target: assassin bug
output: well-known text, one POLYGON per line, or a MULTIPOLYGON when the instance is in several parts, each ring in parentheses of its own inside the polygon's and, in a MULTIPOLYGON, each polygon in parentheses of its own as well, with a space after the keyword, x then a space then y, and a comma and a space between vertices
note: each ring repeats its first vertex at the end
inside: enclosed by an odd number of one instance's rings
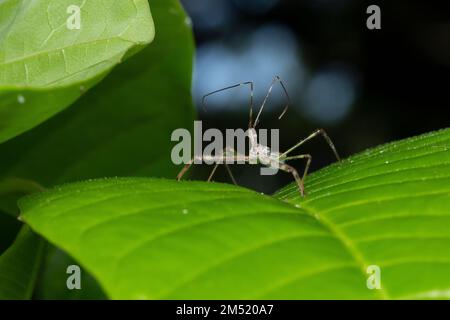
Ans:
POLYGON ((211 181, 219 165, 224 164, 233 183, 237 183, 227 163, 236 161, 249 163, 257 163, 269 167, 277 168, 281 170, 292 174, 298 186, 299 191, 302 196, 305 196, 304 181, 309 169, 312 159, 311 155, 307 154, 294 155, 288 156, 296 149, 308 141, 318 136, 322 136, 332 150, 337 160, 340 161, 339 155, 333 143, 326 132, 322 129, 318 129, 286 151, 282 153, 272 152, 269 147, 258 143, 258 138, 256 128, 259 122, 260 116, 271 94, 275 84, 280 83, 287 101, 286 105, 283 110, 278 119, 282 118, 288 109, 290 100, 286 87, 280 77, 276 76, 272 82, 254 121, 253 120, 253 111, 254 83, 250 81, 241 83, 214 91, 203 96, 202 101, 203 107, 206 112, 205 105, 206 98, 217 93, 242 86, 249 86, 250 90, 250 102, 248 134, 250 144, 249 155, 237 153, 233 148, 229 147, 225 148, 220 155, 206 157, 201 155, 195 156, 185 165, 177 176, 177 181, 181 180, 184 175, 194 162, 194 160, 212 160, 216 163, 207 181, 211 181), (290 165, 286 164, 286 161, 295 160, 297 159, 306 159, 306 163, 305 168, 301 177, 295 168, 290 165), (257 160, 253 162, 250 160, 257 160))

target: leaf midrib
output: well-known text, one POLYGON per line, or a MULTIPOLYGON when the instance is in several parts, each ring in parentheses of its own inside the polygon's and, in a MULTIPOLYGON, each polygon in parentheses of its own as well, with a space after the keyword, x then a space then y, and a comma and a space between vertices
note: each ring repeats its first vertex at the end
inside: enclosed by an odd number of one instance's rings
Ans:
MULTIPOLYGON (((367 268, 370 264, 366 261, 363 255, 356 246, 346 234, 338 225, 334 223, 324 215, 320 215, 320 213, 315 211, 311 208, 302 204, 302 209, 316 220, 333 234, 343 245, 359 267, 364 282, 367 278, 367 274, 366 272, 367 268)), ((382 284, 380 289, 376 290, 382 300, 391 300, 390 296, 387 291, 384 284, 382 284)))
POLYGON ((113 37, 98 39, 96 39, 84 42, 78 43, 74 43, 61 48, 60 47, 43 51, 42 51, 25 56, 15 59, 6 61, 0 64, 0 67, 4 67, 4 66, 20 62, 24 62, 24 60, 28 60, 35 57, 48 54, 52 52, 56 52, 65 50, 73 47, 78 46, 88 45, 96 42, 100 42, 114 40, 121 40, 125 42, 134 43, 132 44, 137 44, 144 43, 139 41, 134 42, 130 40, 125 39, 119 36, 115 36, 113 37))
MULTIPOLYGON (((16 88, 20 88, 24 87, 28 89, 31 88, 53 88, 57 87, 58 82, 60 82, 67 78, 83 72, 92 68, 102 63, 109 61, 111 59, 106 59, 104 60, 90 65, 83 68, 83 69, 73 73, 66 74, 66 75, 46 84, 42 85, 36 85, 30 86, 27 82, 23 85, 19 86, 19 85, 13 86, 16 88)), ((144 42, 134 42, 118 37, 111 37, 113 38, 94 40, 82 44, 87 44, 102 41, 108 41, 116 39, 120 39, 121 41, 126 42, 137 45, 146 43, 144 42)), ((78 44, 76 44, 60 49, 50 50, 34 55, 37 56, 44 55, 53 51, 66 50, 64 49, 72 47, 78 44)), ((0 69, 5 66, 12 63, 21 62, 25 64, 25 61, 19 60, 14 61, 3 64, 0 64, 0 69)), ((120 54, 115 55, 112 57, 117 57, 124 56, 127 50, 120 54)), ((22 60, 27 60, 33 56, 30 56, 22 60)), ((1 84, 0 87, 8 85, 6 84, 1 84)), ((114 61, 110 61, 110 64, 114 64, 114 61)), ((66 59, 64 55, 64 60, 66 63, 66 59)), ((90 78, 84 80, 88 81, 90 78)), ((81 81, 77 81, 76 83, 81 81)))

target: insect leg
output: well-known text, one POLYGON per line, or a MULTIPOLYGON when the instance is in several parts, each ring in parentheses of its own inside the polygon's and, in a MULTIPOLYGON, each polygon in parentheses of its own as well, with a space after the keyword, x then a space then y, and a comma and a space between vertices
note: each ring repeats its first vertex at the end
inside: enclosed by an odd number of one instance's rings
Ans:
POLYGON ((302 197, 304 196, 304 187, 303 182, 299 175, 298 174, 297 170, 291 166, 283 163, 280 163, 279 166, 280 169, 284 171, 292 174, 298 186, 299 191, 302 197))
POLYGON ((184 175, 189 169, 192 165, 194 161, 194 158, 192 158, 182 169, 177 176, 177 180, 180 181, 184 175))
POLYGON ((207 180, 207 182, 210 182, 212 179, 219 165, 220 164, 216 164, 213 169, 207 180))
POLYGON ((308 154, 302 154, 304 155, 300 155, 288 157, 284 158, 283 161, 286 161, 300 159, 307 159, 306 162, 305 168, 302 177, 302 181, 304 182, 306 177, 312 160, 312 156, 308 154))
POLYGON ((327 134, 324 129, 317 129, 311 134, 306 138, 302 140, 291 148, 285 152, 279 157, 281 157, 285 156, 308 141, 314 138, 319 135, 323 136, 323 137, 329 146, 332 150, 335 156, 338 161, 342 161, 332 141, 327 134))
MULTIPOLYGON (((234 184, 237 185, 236 179, 234 177, 227 163, 227 159, 233 159, 235 162, 237 158, 235 156, 235 151, 233 148, 229 147, 228 147, 223 150, 225 155, 224 158, 224 164, 231 179, 234 184)), ((219 165, 220 164, 216 164, 211 173, 207 181, 210 182, 217 169, 219 165)))
POLYGON ((225 166, 232 181, 236 186, 237 184, 237 182, 228 164, 225 163, 225 166))
MULTIPOLYGON (((233 184, 237 185, 236 179, 235 178, 230 169, 228 164, 224 164, 231 179, 233 183, 233 184)), ((210 182, 212 179, 219 165, 220 164, 216 164, 211 173, 209 177, 208 178, 207 182, 210 182)))

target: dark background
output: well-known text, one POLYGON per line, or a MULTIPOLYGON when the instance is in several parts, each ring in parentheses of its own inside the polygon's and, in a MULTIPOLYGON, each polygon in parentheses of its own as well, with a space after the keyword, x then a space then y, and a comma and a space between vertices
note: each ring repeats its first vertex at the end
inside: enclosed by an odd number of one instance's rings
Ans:
MULTIPOLYGON (((284 102, 281 90, 275 90, 261 122, 261 128, 280 128, 282 152, 317 128, 326 129, 343 157, 380 144, 447 127, 450 123, 450 1, 426 1, 396 0, 371 2, 346 0, 184 0, 184 5, 192 19, 197 45, 196 71, 194 77, 194 96, 204 127, 229 128, 246 128, 248 121, 248 90, 241 88, 212 97, 208 102, 208 113, 201 112, 200 104, 201 96, 213 90, 244 81, 256 81, 256 105, 261 102, 275 74, 284 79, 292 100, 289 111, 281 121, 276 120, 284 102), (381 30, 367 30, 367 6, 375 4, 381 8, 381 30)), ((293 179, 288 174, 280 172, 276 177, 260 176, 256 166, 232 166, 240 184, 265 192, 272 192, 293 179)), ((313 154, 313 171, 335 160, 323 139, 318 138, 297 152, 313 154)), ((194 166, 193 178, 204 179, 212 167, 194 166)), ((223 167, 218 173, 216 181, 228 181, 223 167)), ((302 173, 303 162, 291 163, 302 173)))

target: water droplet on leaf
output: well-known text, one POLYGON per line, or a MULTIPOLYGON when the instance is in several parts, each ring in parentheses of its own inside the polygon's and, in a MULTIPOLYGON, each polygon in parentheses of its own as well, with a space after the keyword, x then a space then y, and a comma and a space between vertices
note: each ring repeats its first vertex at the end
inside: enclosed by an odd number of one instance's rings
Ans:
POLYGON ((20 93, 17 97, 17 102, 18 100, 19 104, 24 104, 26 102, 26 98, 22 95, 20 93))

